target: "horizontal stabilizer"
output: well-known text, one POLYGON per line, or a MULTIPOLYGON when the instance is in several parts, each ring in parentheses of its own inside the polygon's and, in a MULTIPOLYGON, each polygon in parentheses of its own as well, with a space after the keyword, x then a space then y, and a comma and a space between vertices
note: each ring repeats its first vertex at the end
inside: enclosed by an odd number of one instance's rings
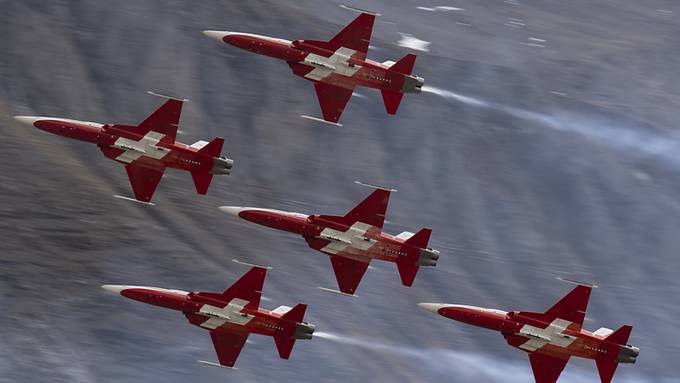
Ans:
POLYGON ((612 329, 606 328, 603 327, 592 333, 596 336, 598 337, 605 338, 614 332, 612 329))
POLYGON ((294 335, 294 331, 287 331, 283 333, 277 333, 274 337, 274 341, 278 351, 280 358, 285 359, 289 359, 291 353, 296 340, 295 341, 294 335))
POLYGON ((202 148, 210 142, 206 141, 201 140, 196 142, 189 146, 192 148, 196 149, 200 149, 202 148))
MULTIPOLYGON (((432 230, 428 228, 424 228, 406 240, 403 247, 405 254, 397 258, 397 266, 403 286, 411 287, 421 264, 420 260, 422 249, 427 249, 432 230)), ((432 264, 424 264, 423 265, 431 266, 432 264)), ((436 265, 436 257, 433 264, 436 265)))
POLYGON ((394 92, 385 90, 381 90, 381 93, 387 113, 392 115, 396 114, 404 94, 402 93, 394 92))
POLYGON ((404 241, 405 241, 414 236, 414 233, 406 231, 404 231, 396 236, 396 238, 400 239, 404 241))
POLYGON ((203 195, 207 194, 207 192, 211 183, 213 176, 212 174, 204 171, 199 170, 195 170, 191 172, 192 177, 197 193, 203 195))
POLYGON ((282 305, 271 311, 274 314, 282 315, 286 313, 291 310, 291 307, 283 305, 282 305))
POLYGON ((407 255, 399 257, 396 263, 401 280, 403 285, 408 287, 412 286, 413 283, 419 269, 418 258, 412 259, 414 258, 407 255))

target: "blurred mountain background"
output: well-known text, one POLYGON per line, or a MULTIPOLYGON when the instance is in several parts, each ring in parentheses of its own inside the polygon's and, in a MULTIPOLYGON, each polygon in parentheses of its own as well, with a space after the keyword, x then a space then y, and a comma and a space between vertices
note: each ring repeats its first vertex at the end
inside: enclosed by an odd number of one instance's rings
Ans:
MULTIPOLYGON (((680 101, 680 8, 676 1, 453 0, 449 2, 366 0, 353 5, 383 13, 376 21, 369 58, 379 61, 400 59, 411 47, 419 49, 415 72, 426 79, 426 93, 405 96, 397 116, 387 116, 378 91, 359 88, 346 109, 339 128, 301 119, 299 114, 320 115, 312 84, 292 75, 285 63, 222 45, 200 34, 205 29, 241 31, 295 39, 328 39, 356 16, 331 1, 178 1, 0 0, 0 382, 122 382, 227 381, 534 382, 526 355, 508 346, 498 334, 446 320, 418 309, 417 302, 443 302, 532 311, 544 311, 573 287, 554 279, 561 276, 600 284, 591 297, 586 329, 634 324, 631 342, 642 349, 637 365, 620 365, 615 382, 680 383, 680 279, 680 138, 677 127, 680 101), (394 187, 386 228, 390 233, 432 227, 432 246, 443 251, 438 268, 421 270, 412 289, 402 288, 394 264, 373 262, 354 299, 321 292, 316 286, 337 286, 327 257, 309 249, 301 238, 238 221, 216 209, 221 205, 259 206, 313 213, 343 214, 371 191, 353 184, 354 179, 394 187), (232 176, 215 178, 208 196, 197 196, 189 174, 168 171, 154 198, 155 206, 144 206, 111 197, 132 194, 123 167, 103 157, 95 146, 54 136, 13 121, 12 115, 40 115, 133 124, 148 116, 162 101, 146 94, 146 89, 187 98, 177 140, 188 143, 223 135, 226 155, 236 160, 232 176), (310 341, 298 341, 290 361, 280 360, 271 339, 252 335, 233 371, 199 365, 195 360, 216 360, 208 333, 190 325, 181 315, 107 294, 101 284, 137 284, 189 290, 222 291, 248 269, 231 259, 273 266, 265 285, 265 308, 308 302, 308 317, 323 334, 310 341)), ((593 361, 572 360, 559 382, 599 381, 593 361)))

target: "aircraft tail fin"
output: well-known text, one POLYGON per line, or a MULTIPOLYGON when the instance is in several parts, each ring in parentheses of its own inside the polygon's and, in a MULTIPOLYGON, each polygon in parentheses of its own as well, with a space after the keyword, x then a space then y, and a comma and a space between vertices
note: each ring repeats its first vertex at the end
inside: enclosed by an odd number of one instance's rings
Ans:
MULTIPOLYGON (((406 76, 405 82, 408 82, 414 66, 416 58, 416 55, 408 54, 396 63, 390 63, 390 70, 406 76)), ((397 92, 382 90, 381 91, 382 96, 387 113, 392 115, 396 114, 403 96, 404 92, 397 92)), ((410 87, 405 84, 406 89, 410 87)))
POLYGON ((302 322, 306 311, 307 305, 303 304, 298 304, 290 310, 283 314, 281 318, 283 320, 287 320, 295 323, 295 325, 288 325, 284 331, 275 335, 274 340, 281 359, 287 359, 289 358, 296 340, 297 339, 296 335, 298 326, 298 323, 302 322))
POLYGON ((623 326, 606 337, 605 340, 609 342, 621 345, 626 345, 631 334, 632 330, 632 326, 628 325, 623 326))
POLYGON ((201 147, 197 152, 197 153, 208 156, 213 157, 219 157, 221 154, 224 142, 224 139, 220 137, 217 137, 204 146, 201 147))
POLYGON ((405 255, 401 255, 396 262, 399 274, 403 285, 411 287, 413 283, 420 266, 421 250, 426 249, 428 244, 432 229, 424 228, 404 242, 405 255))
POLYGON ((428 228, 423 228, 418 232, 405 241, 405 244, 415 247, 420 248, 427 248, 431 234, 432 230, 428 228))
POLYGON ((390 70, 406 75, 411 75, 414 67, 417 56, 413 54, 408 54, 392 65, 390 66, 390 70))
POLYGON ((610 383, 614 375, 619 363, 635 363, 636 359, 639 354, 639 348, 628 345, 628 340, 632 331, 632 326, 625 325, 613 332, 605 338, 603 348, 607 351, 602 356, 596 359, 596 363, 600 377, 602 383, 610 383))
POLYGON ((284 314, 283 314, 281 318, 287 320, 289 320, 295 322, 301 322, 303 321, 307 306, 306 304, 297 304, 296 306, 289 310, 284 314))

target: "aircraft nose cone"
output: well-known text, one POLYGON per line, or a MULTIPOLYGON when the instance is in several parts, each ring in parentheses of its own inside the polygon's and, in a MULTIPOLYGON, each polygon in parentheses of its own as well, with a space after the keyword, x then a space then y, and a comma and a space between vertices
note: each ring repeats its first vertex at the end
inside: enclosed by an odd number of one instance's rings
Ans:
POLYGON ((234 216, 236 217, 240 217, 240 213, 245 210, 246 210, 250 209, 245 207, 229 206, 222 206, 218 208, 224 212, 234 216))
POLYGON ((220 31, 209 30, 205 30, 204 32, 203 30, 203 34, 208 37, 221 42, 224 42, 224 37, 233 34, 232 32, 220 31))
POLYGON ((102 285, 101 287, 105 290, 110 292, 116 294, 120 295, 121 292, 126 289, 130 287, 129 286, 121 285, 102 285))
POLYGON ((438 311, 442 308, 447 306, 446 304, 436 303, 418 303, 418 306, 423 309, 434 313, 438 313, 438 311))
POLYGON ((31 116, 14 116, 14 119, 20 122, 31 126, 35 126, 35 122, 41 119, 41 117, 31 116))

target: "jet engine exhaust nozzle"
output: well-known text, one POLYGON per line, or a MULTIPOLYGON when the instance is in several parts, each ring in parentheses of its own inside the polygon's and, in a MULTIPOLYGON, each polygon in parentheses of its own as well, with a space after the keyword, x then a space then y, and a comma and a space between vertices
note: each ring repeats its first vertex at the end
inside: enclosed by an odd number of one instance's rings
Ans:
POLYGON ((404 83, 402 89, 402 93, 420 93, 424 84, 424 78, 414 75, 404 76, 404 83))
POLYGON ((233 160, 225 157, 218 157, 213 160, 213 167, 210 173, 218 175, 229 175, 234 162, 233 160))
POLYGON ((640 349, 634 346, 627 345, 625 346, 621 346, 619 353, 616 360, 617 363, 635 363, 636 359, 639 355, 640 349))
POLYGON ((307 323, 297 323, 296 326, 294 338, 297 339, 306 339, 304 340, 312 339, 313 334, 315 330, 315 325, 307 323))
POLYGON ((440 255, 440 251, 429 248, 425 249, 421 249, 420 252, 419 262, 419 266, 432 267, 436 266, 440 255))

